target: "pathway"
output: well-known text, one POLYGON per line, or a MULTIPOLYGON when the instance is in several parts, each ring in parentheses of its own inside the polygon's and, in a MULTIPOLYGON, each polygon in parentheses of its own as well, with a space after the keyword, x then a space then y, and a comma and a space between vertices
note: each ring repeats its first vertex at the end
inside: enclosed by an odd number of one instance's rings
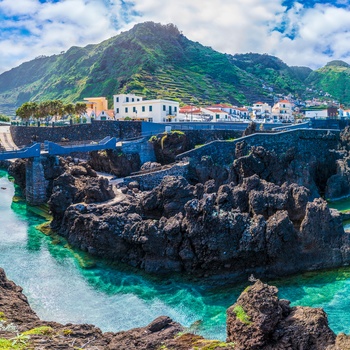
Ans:
POLYGON ((6 151, 9 151, 18 150, 18 149, 17 145, 13 142, 12 137, 10 131, 10 127, 8 126, 0 126, 0 142, 6 151))

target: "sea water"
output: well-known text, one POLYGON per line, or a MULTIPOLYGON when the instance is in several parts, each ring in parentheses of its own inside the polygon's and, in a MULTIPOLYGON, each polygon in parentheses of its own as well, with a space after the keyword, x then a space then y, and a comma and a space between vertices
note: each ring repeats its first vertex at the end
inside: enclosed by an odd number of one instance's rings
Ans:
MULTIPOLYGON (((206 337, 224 340, 226 336, 226 309, 235 302, 240 293, 249 283, 238 285, 219 287, 199 280, 190 282, 178 277, 163 279, 148 276, 121 266, 113 266, 95 259, 93 267, 85 268, 84 259, 90 263, 92 259, 68 247, 65 242, 44 235, 36 227, 45 221, 29 211, 24 201, 13 201, 15 194, 15 187, 8 179, 6 172, 0 171, 0 266, 4 268, 9 279, 22 286, 30 304, 40 318, 65 323, 90 323, 99 327, 104 331, 117 331, 144 326, 160 315, 166 315, 186 326, 191 331, 206 337)), ((273 282, 280 290, 280 297, 291 300, 293 305, 323 307, 328 314, 331 328, 336 332, 350 332, 350 301, 350 269, 338 269, 338 270, 306 274, 273 282)))

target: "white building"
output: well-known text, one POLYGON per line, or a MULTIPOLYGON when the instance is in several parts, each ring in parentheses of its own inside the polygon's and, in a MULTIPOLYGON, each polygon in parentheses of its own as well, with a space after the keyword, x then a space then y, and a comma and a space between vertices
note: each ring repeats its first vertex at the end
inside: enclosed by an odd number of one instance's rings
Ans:
POLYGON ((115 119, 118 120, 128 118, 135 120, 140 120, 159 123, 164 122, 178 122, 179 103, 175 101, 158 99, 160 100, 143 100, 143 98, 134 94, 119 94, 113 96, 114 106, 114 111, 115 119))
POLYGON ((257 119, 270 117, 271 116, 272 108, 266 103, 260 102, 256 102, 258 103, 254 103, 252 109, 253 116, 257 119))
POLYGON ((218 108, 214 108, 208 107, 206 108, 201 108, 201 111, 203 115, 205 115, 210 116, 210 120, 213 122, 223 122, 228 121, 229 117, 229 114, 226 112, 218 108))
POLYGON ((317 118, 315 119, 322 118, 326 118, 328 117, 328 113, 327 109, 322 109, 317 110, 305 110, 305 118, 317 118))
POLYGON ((272 116, 279 121, 292 122, 294 122, 294 118, 293 111, 294 104, 287 100, 280 100, 273 106, 272 111, 272 116))

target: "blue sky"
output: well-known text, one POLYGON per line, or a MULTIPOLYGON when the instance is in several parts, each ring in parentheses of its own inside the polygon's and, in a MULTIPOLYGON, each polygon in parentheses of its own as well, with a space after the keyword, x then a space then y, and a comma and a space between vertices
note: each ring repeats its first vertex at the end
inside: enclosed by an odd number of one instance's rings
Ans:
POLYGON ((340 59, 350 63, 350 0, 317 1, 311 0, 300 1, 288 0, 157 0, 0 0, 0 73, 38 56, 57 54, 75 45, 82 46, 93 43, 98 43, 112 36, 129 29, 136 23, 150 20, 162 23, 174 23, 190 39, 212 47, 219 51, 233 54, 251 52, 266 53, 278 56, 289 65, 305 65, 315 69, 334 59, 340 59))

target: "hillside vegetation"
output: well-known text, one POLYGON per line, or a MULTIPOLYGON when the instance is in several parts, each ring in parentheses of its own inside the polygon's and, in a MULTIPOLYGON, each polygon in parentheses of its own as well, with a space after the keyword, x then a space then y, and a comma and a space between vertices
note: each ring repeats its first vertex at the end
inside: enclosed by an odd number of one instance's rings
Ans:
POLYGON ((327 92, 336 98, 341 104, 350 105, 350 65, 342 61, 331 61, 324 67, 312 72, 305 81, 310 87, 318 89, 327 92))
MULTIPOLYGON (((38 101, 59 99, 66 103, 79 101, 86 97, 97 96, 106 96, 111 102, 113 94, 122 93, 136 93, 148 98, 157 98, 174 99, 184 104, 192 104, 230 103, 240 105, 260 101, 272 103, 274 93, 292 93, 301 97, 307 88, 306 82, 310 79, 316 88, 319 82, 309 77, 311 69, 303 67, 289 67, 276 57, 258 54, 232 55, 223 54, 188 39, 172 24, 164 25, 148 22, 135 25, 132 29, 96 45, 89 45, 85 47, 72 47, 67 52, 49 57, 41 56, 0 75, 0 112, 14 115, 14 110, 26 101, 38 101)), ((350 102, 350 96, 344 86, 341 95, 350 102)), ((334 89, 334 97, 338 92, 341 88, 334 89)))

